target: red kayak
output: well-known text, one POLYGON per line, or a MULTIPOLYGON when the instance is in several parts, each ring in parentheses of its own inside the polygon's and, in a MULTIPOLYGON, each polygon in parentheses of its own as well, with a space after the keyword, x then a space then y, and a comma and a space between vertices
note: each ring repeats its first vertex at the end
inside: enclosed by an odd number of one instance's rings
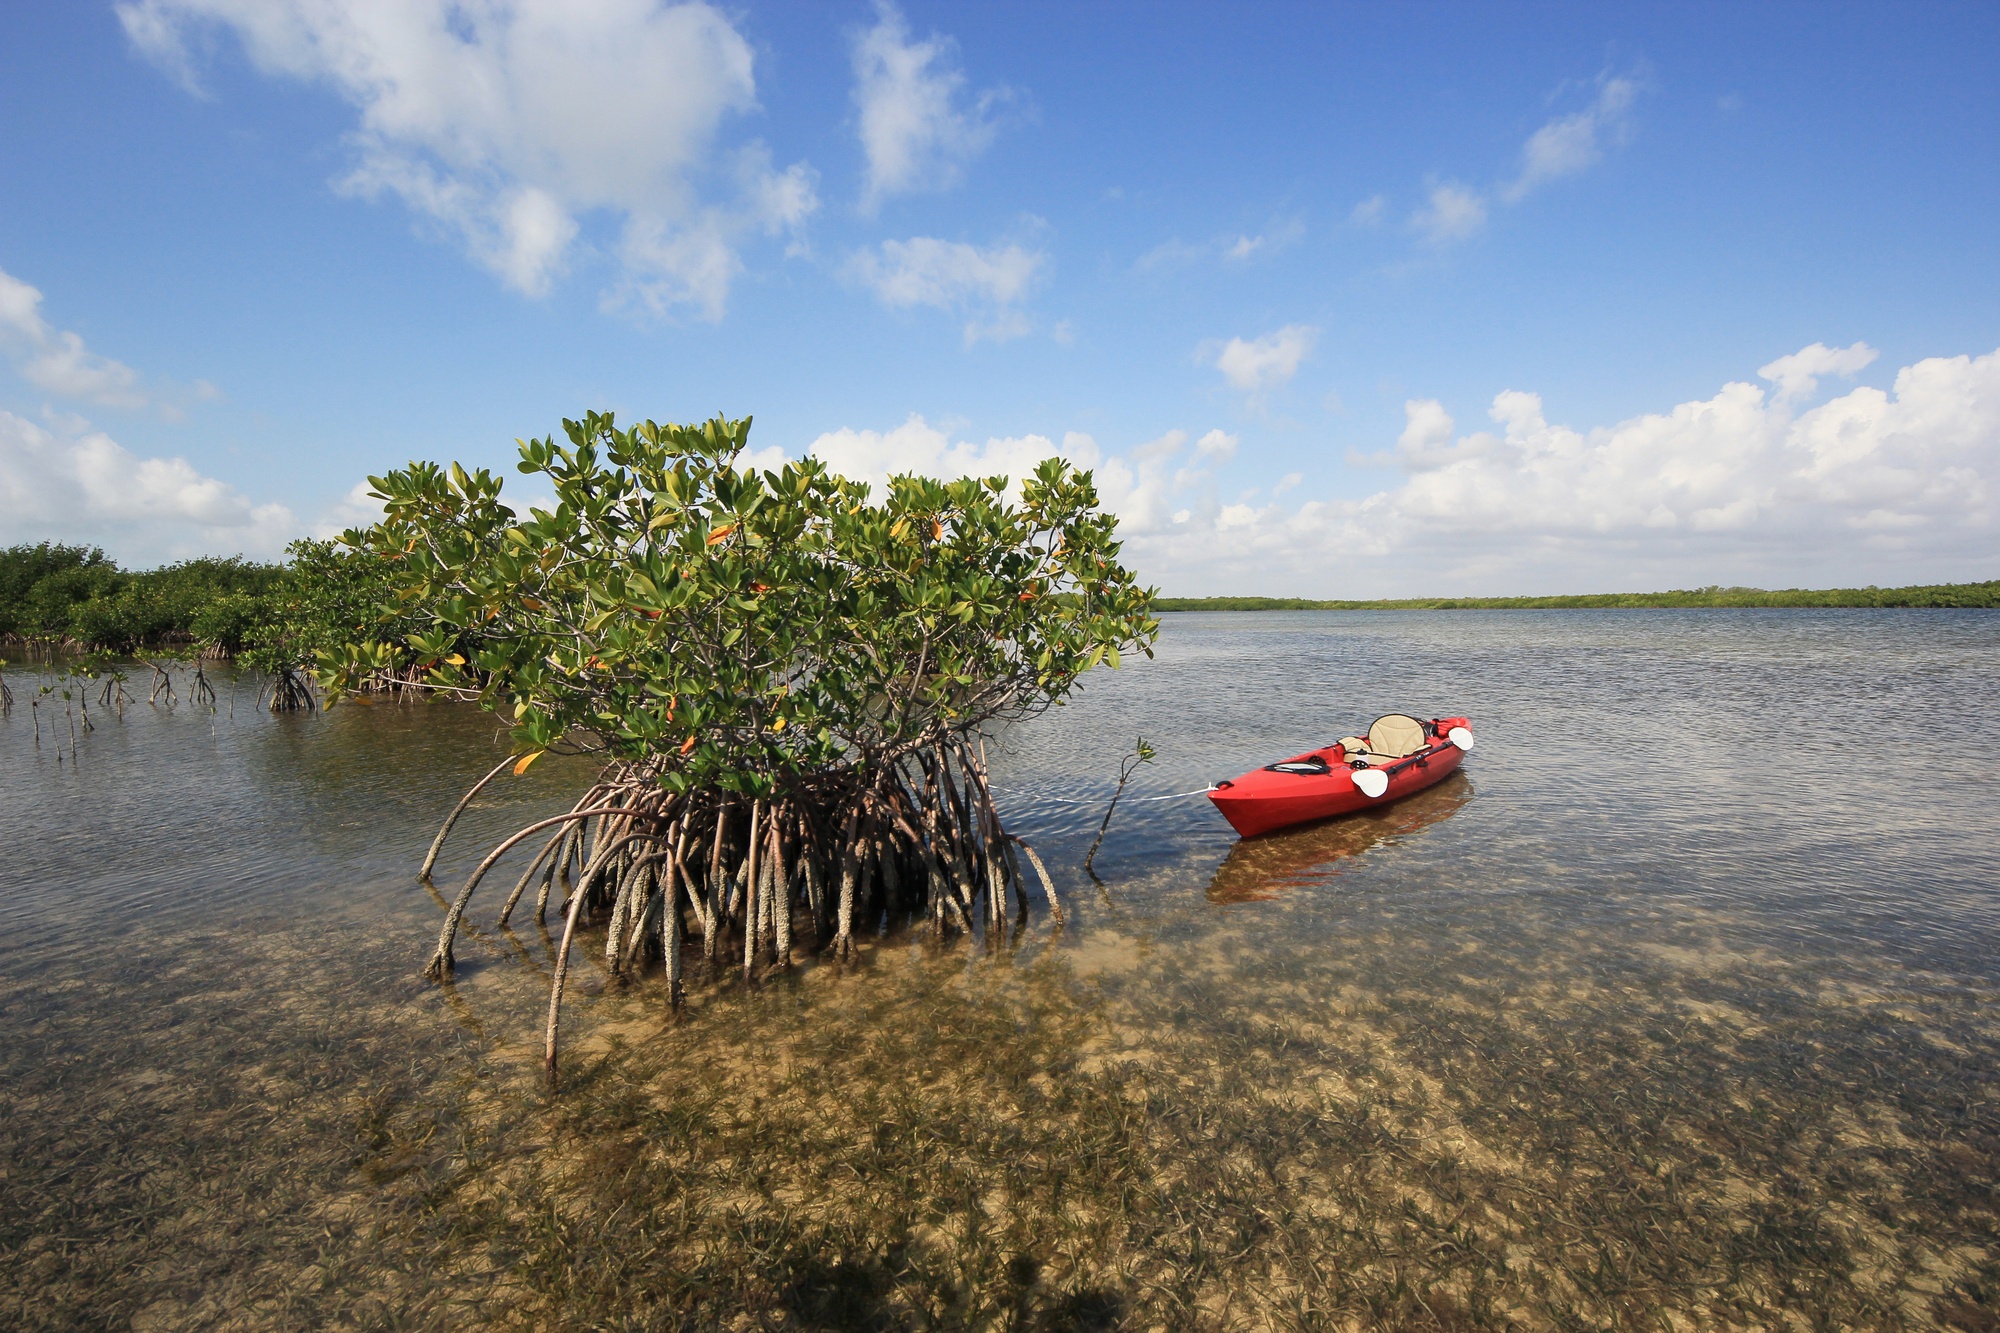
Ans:
POLYGON ((1365 736, 1355 736, 1219 783, 1208 795, 1239 835, 1247 837, 1386 804, 1435 784, 1458 768, 1464 753, 1474 747, 1469 719, 1462 717, 1422 720, 1397 713, 1376 719, 1365 736))

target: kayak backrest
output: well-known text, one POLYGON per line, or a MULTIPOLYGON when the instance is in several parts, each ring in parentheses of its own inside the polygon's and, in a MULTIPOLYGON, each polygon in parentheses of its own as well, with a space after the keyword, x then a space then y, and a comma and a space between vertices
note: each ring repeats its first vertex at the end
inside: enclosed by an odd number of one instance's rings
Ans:
POLYGON ((1395 758, 1406 756, 1425 748, 1429 738, 1421 721, 1407 715, 1391 714, 1377 719, 1369 728, 1367 739, 1369 751, 1374 754, 1395 758))

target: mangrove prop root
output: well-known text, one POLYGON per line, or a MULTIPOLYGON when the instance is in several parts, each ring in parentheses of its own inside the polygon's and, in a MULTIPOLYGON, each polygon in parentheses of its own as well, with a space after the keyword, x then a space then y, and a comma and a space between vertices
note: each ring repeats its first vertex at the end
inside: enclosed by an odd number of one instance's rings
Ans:
POLYGON ((302 669, 294 664, 279 667, 269 685, 270 702, 269 709, 274 712, 312 711, 316 706, 311 677, 302 669))
POLYGON ((856 950, 852 937, 855 892, 863 854, 855 835, 861 812, 857 810, 850 812, 843 828, 842 843, 841 878, 834 949, 836 958, 845 961, 855 956, 856 950))
POLYGON ((574 844, 578 836, 578 824, 564 825, 556 853, 545 872, 539 888, 536 906, 536 919, 539 924, 545 922, 552 889, 559 883, 567 896, 569 885, 569 866, 574 844))
MULTIPOLYGON (((545 872, 539 888, 536 906, 536 919, 538 924, 545 921, 551 889, 560 880, 567 898, 570 886, 569 869, 570 859, 580 839, 582 826, 581 822, 572 822, 564 825, 559 835, 555 854, 545 872)), ((580 811, 603 798, 606 789, 600 784, 590 788, 578 802, 571 807, 571 814, 580 811)))
POLYGON ((160 663, 148 660, 144 662, 154 673, 148 699, 149 705, 156 704, 163 693, 170 707, 178 703, 170 671, 160 663))
POLYGON ((1042 860, 1032 847, 1016 835, 1010 840, 1024 851, 1033 865, 1042 884, 1049 901, 1053 917, 1059 924, 1067 919, 1061 906, 1052 880, 1042 860))
POLYGON ((557 952, 545 1033, 545 1075, 548 1086, 552 1091, 556 1086, 557 1076, 558 1034, 560 1006, 567 978, 569 958, 576 925, 585 897, 580 893, 572 896, 560 945, 557 952))
POLYGON ((197 658, 191 679, 190 694, 192 702, 213 712, 217 701, 217 696, 211 684, 206 678, 201 662, 197 658))
POLYGON ((651 923, 662 904, 662 871, 669 858, 669 852, 651 853, 639 862, 641 878, 635 889, 635 908, 621 946, 621 966, 628 971, 642 963, 648 945, 651 923))
POLYGON ((662 909, 662 959, 666 973, 670 1008, 678 1012, 684 1001, 682 970, 681 909, 679 899, 679 858, 677 845, 667 858, 663 870, 662 909))
POLYGON ((1013 840, 1003 834, 1000 839, 1001 850, 1003 854, 1009 875, 1013 883, 1017 901, 1017 919, 1021 922, 1025 922, 1028 916, 1029 908, 1025 884, 1021 874, 1018 858, 1015 853, 1013 840))
MULTIPOLYGON (((717 790, 668 790, 657 769, 641 761, 613 761, 569 811, 528 824, 493 847, 450 902, 425 974, 441 982, 452 975, 454 939, 478 885, 504 856, 528 839, 541 836, 499 914, 504 925, 532 882, 541 880, 536 922, 544 921, 554 884, 564 887, 562 942, 555 945, 545 1055, 548 1077, 556 1079, 561 1010, 580 925, 599 922, 606 971, 616 984, 657 966, 665 976, 669 1006, 681 1007, 690 931, 700 931, 702 954, 714 967, 739 940, 741 976, 754 984, 767 961, 775 972, 791 965, 800 947, 799 929, 810 929, 810 949, 844 962, 858 957, 857 936, 904 923, 920 924, 941 939, 982 934, 991 947, 1007 942, 1010 888, 1025 924, 1029 895, 1016 849, 1027 855, 1056 923, 1067 919, 1053 879, 1038 852, 1003 826, 986 780, 983 758, 964 744, 933 738, 889 758, 758 795, 717 790)), ((439 832, 431 863, 455 820, 504 764, 480 780, 439 832)))
POLYGON ((550 839, 523 873, 506 902, 496 922, 501 927, 506 927, 514 910, 527 886, 548 862, 566 833, 566 829, 559 832, 550 839))
POLYGON ((482 790, 506 769, 517 761, 514 755, 504 759, 469 789, 461 798, 442 825, 433 841, 418 873, 419 880, 428 881, 440 853, 454 825, 482 790))
POLYGON ((743 978, 747 981, 752 980, 758 932, 757 908, 760 904, 756 877, 758 868, 757 860, 759 824, 763 804, 760 800, 752 805, 745 877, 744 912, 744 953, 742 965, 743 978))
POLYGON ((453 970, 452 943, 456 930, 473 893, 486 872, 513 846, 541 830, 563 822, 584 818, 603 812, 595 810, 579 813, 574 812, 534 823, 506 839, 487 856, 469 877, 448 912, 446 920, 441 930, 437 948, 425 971, 426 978, 441 981, 451 976, 453 970))
POLYGON ((773 924, 773 944, 776 966, 787 969, 792 963, 792 899, 794 875, 783 853, 783 836, 774 820, 771 832, 771 868, 768 875, 769 909, 773 924))

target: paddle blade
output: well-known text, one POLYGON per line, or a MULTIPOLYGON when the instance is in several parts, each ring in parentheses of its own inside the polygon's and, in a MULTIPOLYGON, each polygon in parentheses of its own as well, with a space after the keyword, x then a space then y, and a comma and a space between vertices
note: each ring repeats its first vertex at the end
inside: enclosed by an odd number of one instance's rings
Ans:
POLYGON ((1355 786, 1371 799, 1381 797, 1387 790, 1389 783, 1388 775, 1380 770, 1372 769, 1355 771, 1353 779, 1355 786))
POLYGON ((1455 746, 1463 751, 1471 751, 1474 747, 1475 742, 1473 734, 1467 727, 1453 727, 1447 734, 1447 739, 1455 746))

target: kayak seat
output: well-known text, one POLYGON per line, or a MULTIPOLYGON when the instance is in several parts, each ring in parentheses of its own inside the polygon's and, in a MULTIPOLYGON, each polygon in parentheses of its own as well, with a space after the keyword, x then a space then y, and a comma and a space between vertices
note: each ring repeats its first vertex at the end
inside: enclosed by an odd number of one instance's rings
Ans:
POLYGON ((1385 756, 1392 759, 1405 757, 1425 748, 1430 740, 1422 722, 1406 715, 1390 714, 1377 719, 1369 728, 1366 747, 1371 756, 1385 756))
POLYGON ((1357 763, 1374 766, 1392 762, 1395 757, 1374 752, 1365 737, 1345 737, 1339 742, 1343 751, 1343 763, 1351 766, 1357 763))

